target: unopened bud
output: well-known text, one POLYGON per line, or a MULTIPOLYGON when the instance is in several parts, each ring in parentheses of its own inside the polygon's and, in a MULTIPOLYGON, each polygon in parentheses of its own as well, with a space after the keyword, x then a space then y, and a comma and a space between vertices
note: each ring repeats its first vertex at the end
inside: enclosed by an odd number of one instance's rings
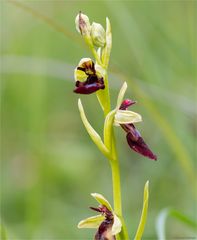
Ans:
POLYGON ((90 35, 91 27, 88 16, 84 14, 83 14, 80 12, 77 16, 75 20, 76 27, 77 31, 83 35, 84 36, 90 35))
POLYGON ((98 23, 93 22, 92 25, 91 30, 91 34, 92 40, 95 46, 99 47, 103 47, 105 45, 106 41, 106 34, 104 29, 102 25, 98 23))

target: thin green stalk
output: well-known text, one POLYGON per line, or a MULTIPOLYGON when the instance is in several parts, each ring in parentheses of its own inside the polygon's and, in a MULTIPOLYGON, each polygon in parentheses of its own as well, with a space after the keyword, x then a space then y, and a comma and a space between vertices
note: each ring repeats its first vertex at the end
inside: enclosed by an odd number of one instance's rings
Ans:
MULTIPOLYGON (((113 194, 114 208, 115 213, 121 218, 122 226, 122 230, 119 235, 120 239, 124 239, 125 240, 129 239, 128 233, 122 214, 122 206, 121 193, 120 174, 119 161, 117 152, 116 143, 114 132, 112 129, 112 137, 111 135, 112 141, 112 150, 111 155, 112 153, 112 159, 110 159, 110 163, 112 175, 113 194)), ((104 112, 105 118, 110 111, 110 96, 109 91, 108 76, 106 72, 105 79, 105 99, 107 100, 106 102, 107 104, 105 105, 104 112)))
POLYGON ((108 74, 106 73, 104 81, 105 83, 105 88, 104 90, 106 98, 106 107, 104 108, 104 112, 105 118, 106 116, 110 111, 111 107, 110 104, 111 106, 110 101, 109 87, 108 78, 108 74))
POLYGON ((119 161, 117 151, 114 132, 112 132, 112 152, 113 160, 110 160, 111 169, 112 173, 113 194, 114 206, 114 210, 117 215, 121 218, 122 226, 122 230, 119 235, 120 235, 120 239, 128 240, 129 238, 128 232, 122 215, 122 205, 121 194, 120 175, 119 161))

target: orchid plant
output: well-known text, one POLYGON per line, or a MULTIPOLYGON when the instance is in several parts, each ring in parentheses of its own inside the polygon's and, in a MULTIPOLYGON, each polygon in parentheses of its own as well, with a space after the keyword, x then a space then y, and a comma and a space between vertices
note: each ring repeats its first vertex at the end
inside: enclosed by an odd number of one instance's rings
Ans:
MULTIPOLYGON (((93 22, 91 25, 88 16, 80 12, 77 16, 75 20, 77 30, 82 36, 85 42, 90 49, 95 59, 94 61, 90 58, 82 58, 74 71, 75 81, 75 87, 74 92, 78 94, 95 94, 97 97, 104 114, 103 138, 93 129, 86 116, 81 100, 78 100, 78 106, 82 121, 86 129, 92 140, 101 152, 108 160, 111 167, 113 188, 113 194, 114 208, 112 208, 110 204, 103 195, 96 193, 91 194, 97 201, 100 205, 97 207, 92 207, 90 208, 100 214, 88 218, 79 222, 78 227, 81 228, 96 228, 97 230, 94 239, 99 240, 129 239, 129 234, 123 218, 122 209, 121 192, 120 177, 119 162, 114 131, 114 126, 120 126, 126 133, 127 142, 130 148, 136 152, 150 159, 155 160, 157 159, 156 155, 152 152, 136 128, 134 124, 142 121, 141 115, 132 111, 128 111, 128 107, 136 103, 135 101, 128 99, 124 100, 124 96, 127 88, 127 82, 124 83, 120 90, 115 108, 111 109, 110 96, 108 80, 108 67, 112 45, 112 35, 110 22, 108 18, 106 18, 106 31, 101 24, 93 22)), ((148 205, 148 181, 147 181, 144 188, 144 199, 140 222, 134 239, 141 239, 144 229, 146 220, 148 205)))

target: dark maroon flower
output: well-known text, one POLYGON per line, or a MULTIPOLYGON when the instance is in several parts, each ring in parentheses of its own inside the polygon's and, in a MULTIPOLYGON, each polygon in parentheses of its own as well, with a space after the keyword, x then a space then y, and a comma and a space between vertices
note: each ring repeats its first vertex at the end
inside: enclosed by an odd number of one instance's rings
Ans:
MULTIPOLYGON (((132 123, 127 123, 129 124, 120 124, 120 125, 128 135, 126 135, 127 141, 131 149, 140 154, 153 160, 157 160, 157 156, 152 152, 148 146, 144 141, 139 132, 132 123)), ((128 107, 136 103, 136 102, 129 99, 127 99, 123 101, 120 107, 120 110, 127 110, 128 107)))
POLYGON ((114 217, 112 212, 105 206, 102 205, 97 208, 91 207, 89 207, 93 210, 99 212, 103 215, 105 216, 105 220, 101 223, 95 235, 95 240, 114 240, 116 239, 114 235, 112 235, 112 228, 114 221, 114 217))
POLYGON ((105 87, 103 77, 102 77, 96 72, 94 63, 91 59, 87 58, 85 58, 81 60, 78 67, 76 68, 75 73, 76 85, 75 83, 76 88, 74 90, 75 93, 82 94, 90 94, 95 92, 101 89, 104 89, 105 87))
POLYGON ((89 217, 79 222, 78 227, 79 228, 95 228, 98 230, 97 231, 94 238, 96 240, 115 240, 116 238, 115 236, 121 232, 122 225, 121 221, 117 215, 115 213, 112 208, 110 204, 104 196, 98 193, 93 193, 91 194, 100 205, 97 207, 89 207, 93 210, 99 213, 99 214, 95 216, 89 217))

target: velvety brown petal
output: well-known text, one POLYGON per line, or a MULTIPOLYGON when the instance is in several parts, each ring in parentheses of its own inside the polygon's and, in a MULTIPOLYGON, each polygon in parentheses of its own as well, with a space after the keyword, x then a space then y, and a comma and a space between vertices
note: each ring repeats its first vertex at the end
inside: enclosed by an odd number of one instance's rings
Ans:
POLYGON ((131 132, 128 132, 126 138, 128 143, 131 148, 132 149, 136 152, 140 154, 153 160, 157 160, 157 156, 154 154, 153 153, 149 148, 147 144, 146 144, 141 136, 139 136, 137 140, 136 140, 131 132))
POLYGON ((113 221, 111 220, 104 220, 99 227, 97 231, 94 239, 97 240, 114 240, 116 239, 115 236, 112 235, 112 229, 113 221))
POLYGON ((76 88, 74 90, 75 93, 82 94, 90 94, 95 92, 101 89, 104 89, 105 87, 104 83, 103 78, 99 78, 95 75, 92 75, 88 76, 86 81, 84 82, 76 81, 76 86, 75 84, 76 88))

